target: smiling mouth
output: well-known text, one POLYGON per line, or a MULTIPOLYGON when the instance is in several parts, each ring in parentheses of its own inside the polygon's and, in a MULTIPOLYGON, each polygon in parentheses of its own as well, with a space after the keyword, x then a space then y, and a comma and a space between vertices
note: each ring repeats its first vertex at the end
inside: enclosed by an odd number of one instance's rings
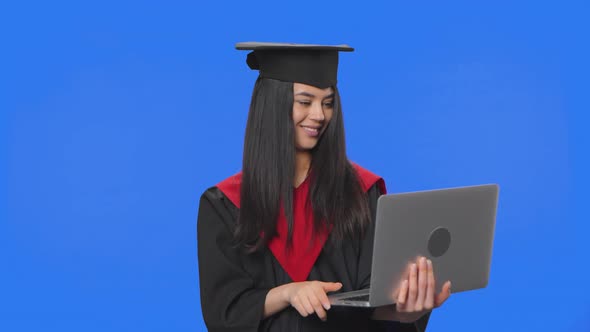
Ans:
POLYGON ((321 127, 315 127, 305 126, 301 126, 306 133, 310 136, 314 137, 318 136, 320 131, 321 127))

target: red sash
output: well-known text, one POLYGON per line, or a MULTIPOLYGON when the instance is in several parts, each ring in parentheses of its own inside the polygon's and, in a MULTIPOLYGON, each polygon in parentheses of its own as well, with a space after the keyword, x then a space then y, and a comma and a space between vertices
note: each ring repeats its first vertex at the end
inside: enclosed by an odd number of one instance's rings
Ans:
MULTIPOLYGON (((287 236, 288 226, 282 207, 277 222, 277 235, 269 241, 268 246, 277 260, 294 282, 306 280, 329 235, 330 230, 313 235, 313 212, 310 204, 306 204, 309 192, 309 182, 307 178, 300 186, 294 189, 293 198, 293 217, 294 223, 292 245, 287 251, 287 236)), ((217 186, 236 207, 240 208, 240 191, 242 173, 238 173, 221 182, 217 186)), ((353 163, 360 178, 362 187, 365 192, 376 183, 384 195, 386 192, 384 179, 353 163)))

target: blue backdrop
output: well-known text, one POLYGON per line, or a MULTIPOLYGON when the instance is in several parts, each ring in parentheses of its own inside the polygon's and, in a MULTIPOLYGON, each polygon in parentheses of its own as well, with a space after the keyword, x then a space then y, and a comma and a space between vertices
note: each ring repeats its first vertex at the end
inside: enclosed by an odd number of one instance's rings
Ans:
POLYGON ((501 186, 491 278, 487 289, 455 295, 432 316, 429 331, 590 331, 586 191, 588 187, 588 108, 589 10, 584 2, 532 2, 478 4, 447 1, 433 3, 359 2, 227 2, 167 1, 37 2, 23 1, 0 7, 0 331, 204 331, 199 301, 195 230, 199 195, 207 188, 239 170, 244 129, 250 95, 257 74, 245 66, 246 53, 233 50, 234 42, 250 40, 350 44, 357 51, 341 55, 339 82, 344 108, 350 158, 386 178, 390 192, 495 182, 501 186))

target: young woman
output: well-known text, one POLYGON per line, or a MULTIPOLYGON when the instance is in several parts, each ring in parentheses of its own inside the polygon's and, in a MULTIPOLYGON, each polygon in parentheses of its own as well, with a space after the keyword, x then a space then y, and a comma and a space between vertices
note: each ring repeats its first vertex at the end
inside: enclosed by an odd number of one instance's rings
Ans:
POLYGON ((207 190, 201 197, 198 218, 198 250, 202 312, 209 331, 424 331, 431 310, 444 302, 450 294, 450 284, 446 283, 440 295, 434 293, 434 279, 431 262, 422 257, 412 264, 407 278, 395 294, 397 305, 368 309, 331 307, 326 294, 337 291, 350 291, 369 288, 376 204, 378 197, 386 192, 384 181, 378 176, 349 161, 346 156, 343 119, 336 79, 339 51, 353 51, 347 45, 333 46, 251 43, 237 44, 238 49, 253 50, 246 61, 251 68, 261 71, 255 84, 246 128, 242 171, 207 190))

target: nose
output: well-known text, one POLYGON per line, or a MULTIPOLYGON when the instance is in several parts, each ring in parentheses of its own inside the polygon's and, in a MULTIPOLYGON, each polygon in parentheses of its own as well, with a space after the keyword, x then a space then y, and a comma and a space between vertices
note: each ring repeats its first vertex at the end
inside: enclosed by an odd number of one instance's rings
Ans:
POLYGON ((315 121, 321 122, 325 120, 325 116, 322 103, 321 102, 319 103, 314 103, 313 107, 311 109, 309 114, 309 118, 315 121))

